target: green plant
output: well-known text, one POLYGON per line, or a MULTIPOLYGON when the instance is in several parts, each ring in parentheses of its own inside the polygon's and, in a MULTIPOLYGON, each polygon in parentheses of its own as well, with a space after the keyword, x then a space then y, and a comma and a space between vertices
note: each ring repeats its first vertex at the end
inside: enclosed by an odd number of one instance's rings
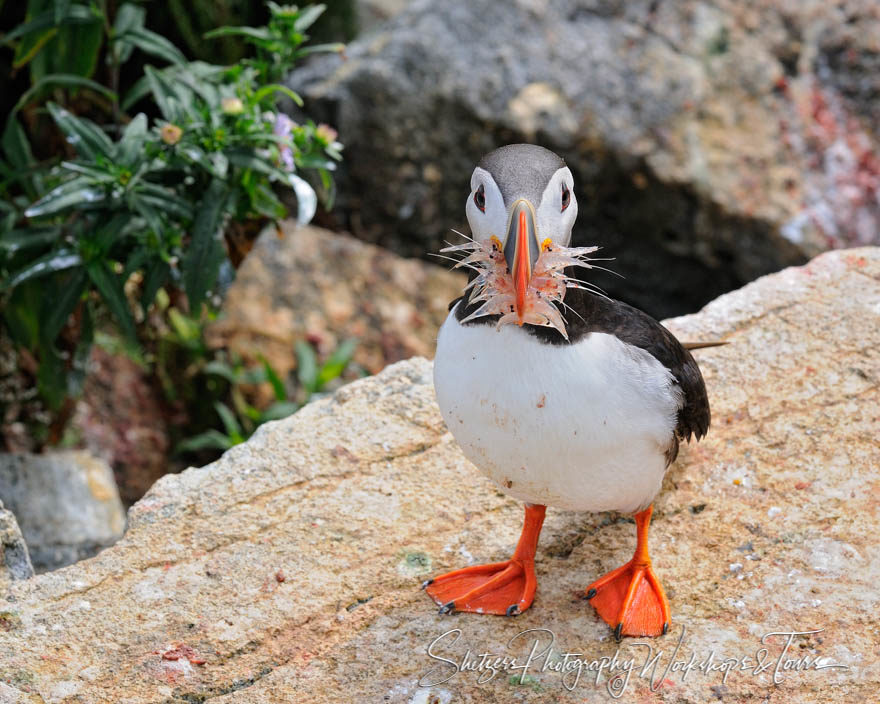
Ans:
MULTIPOLYGON (((51 409, 77 393, 96 324, 108 314, 134 348, 151 305, 160 289, 185 292, 175 309, 187 308, 196 320, 233 275, 222 236, 228 223, 278 219, 288 213, 276 190, 290 189, 296 196, 298 221, 310 221, 317 204, 316 191, 298 172, 314 170, 329 193, 330 172, 341 155, 335 132, 325 125, 296 124, 278 110, 282 97, 301 105, 299 96, 277 81, 304 52, 305 30, 324 8, 269 5, 271 18, 267 28, 228 28, 217 32, 251 33, 262 38, 257 57, 226 67, 188 61, 168 40, 144 28, 144 9, 124 2, 111 18, 105 1, 84 5, 62 0, 33 0, 28 21, 2 39, 2 44, 15 43, 17 60, 31 63, 33 87, 20 98, 4 127, 0 165, 0 292, 3 323, 18 345, 38 360, 38 388, 51 409), (62 154, 42 163, 35 157, 18 115, 50 90, 63 99, 60 86, 110 101, 105 121, 98 123, 53 100, 46 103, 48 114, 68 143, 62 154), (102 41, 92 41, 89 51, 105 50, 112 86, 103 86, 86 77, 94 68, 94 60, 80 66, 81 74, 46 73, 58 69, 48 56, 37 72, 38 59, 52 42, 80 24, 102 28, 102 41), (119 70, 136 49, 163 60, 163 67, 146 66, 145 75, 120 97, 119 70), (162 117, 151 120, 142 112, 128 120, 124 112, 146 100, 162 117), (280 41, 286 42, 280 54, 272 51, 280 41)), ((335 44, 310 50, 339 49, 335 44)))
POLYGON ((327 384, 341 377, 350 363, 356 346, 356 340, 347 340, 339 345, 325 362, 319 363, 314 348, 304 341, 296 344, 298 363, 298 389, 291 391, 267 360, 261 358, 261 366, 247 368, 238 360, 232 363, 220 357, 206 363, 201 369, 202 374, 219 378, 228 383, 228 401, 215 400, 213 407, 223 427, 224 432, 211 428, 181 441, 176 448, 177 453, 193 452, 207 449, 225 450, 244 441, 263 423, 288 416, 310 401, 325 388, 327 384), (267 408, 261 409, 250 403, 243 392, 243 387, 267 382, 272 388, 274 400, 267 408))

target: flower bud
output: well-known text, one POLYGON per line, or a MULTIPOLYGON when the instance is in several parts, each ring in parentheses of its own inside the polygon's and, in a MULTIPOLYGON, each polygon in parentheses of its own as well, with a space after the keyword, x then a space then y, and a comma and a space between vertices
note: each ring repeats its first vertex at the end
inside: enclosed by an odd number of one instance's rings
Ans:
POLYGON ((244 110, 244 106, 242 102, 239 98, 231 97, 221 99, 221 107, 224 113, 228 115, 240 115, 244 110))
POLYGON ((165 144, 173 146, 179 142, 184 131, 178 126, 173 124, 165 124, 160 130, 160 137, 165 144))

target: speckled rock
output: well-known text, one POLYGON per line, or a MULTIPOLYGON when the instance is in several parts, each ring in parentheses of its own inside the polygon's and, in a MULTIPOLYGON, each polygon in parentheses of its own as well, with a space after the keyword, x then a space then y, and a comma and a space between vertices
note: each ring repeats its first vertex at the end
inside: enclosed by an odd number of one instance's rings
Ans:
POLYGON ((880 5, 872 0, 677 0, 671 3, 654 0, 512 0, 501 2, 415 0, 380 29, 349 44, 344 55, 326 56, 295 71, 289 82, 306 100, 308 115, 336 126, 347 148, 338 174, 340 223, 357 236, 415 257, 439 249, 452 226, 462 230, 469 178, 477 159, 506 142, 535 141, 562 154, 574 173, 580 216, 573 235, 577 243, 603 246, 624 279, 602 276, 600 285, 660 317, 693 310, 724 292, 832 247, 879 243, 880 215, 880 5))
POLYGON ((461 293, 466 281, 465 275, 434 264, 400 257, 391 252, 345 235, 314 227, 297 227, 293 221, 284 221, 279 238, 272 230, 265 231, 245 261, 226 295, 220 319, 208 329, 209 344, 225 347, 255 364, 263 355, 283 378, 295 366, 294 343, 307 338, 328 354, 345 338, 358 339, 354 361, 373 375, 389 364, 414 356, 433 356, 437 331, 448 313, 448 302, 461 293))
POLYGON ((125 526, 125 516, 111 469, 105 462, 81 450, 37 455, 18 453, 0 454, 0 498, 16 517, 27 545, 34 568, 38 571, 57 568, 95 554, 99 550, 112 544, 122 536, 125 526))
POLYGON ((283 421, 271 423, 212 465, 163 477, 130 512, 130 529, 118 544, 87 561, 11 585, 0 636, 0 679, 24 702, 140 702, 381 702, 612 702, 608 687, 628 701, 683 703, 769 701, 779 704, 873 701, 880 683, 877 643, 880 509, 880 249, 862 249, 824 254, 805 266, 771 275, 711 303, 702 312, 667 322, 682 339, 726 339, 732 344, 699 352, 714 411, 714 425, 704 442, 684 446, 657 501, 651 537, 654 564, 671 597, 674 623, 670 635, 654 641, 656 694, 641 666, 650 652, 642 640, 626 639, 619 647, 579 593, 592 579, 631 557, 634 527, 625 517, 549 511, 537 556, 538 593, 534 606, 520 617, 441 616, 418 586, 426 576, 471 563, 507 558, 519 534, 522 507, 495 491, 458 451, 435 406, 429 361, 414 358, 346 387, 283 421), (453 670, 469 650, 473 669, 487 653, 527 660, 533 634, 546 646, 551 632, 559 652, 580 653, 581 670, 562 675, 536 656, 525 670, 489 671, 453 670), (784 657, 789 667, 773 673, 786 638, 766 633, 815 631, 794 638, 784 657), (635 661, 632 675, 618 677, 629 659, 635 661))
POLYGON ((1 591, 10 580, 26 579, 34 575, 34 571, 30 559, 28 550, 14 514, 5 507, 0 500, 0 589, 1 591))

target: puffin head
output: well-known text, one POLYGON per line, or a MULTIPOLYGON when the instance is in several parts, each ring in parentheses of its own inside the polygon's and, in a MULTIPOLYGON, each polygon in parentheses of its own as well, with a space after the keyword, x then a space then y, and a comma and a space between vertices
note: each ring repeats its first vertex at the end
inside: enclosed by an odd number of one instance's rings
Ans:
POLYGON ((465 252, 466 256, 456 265, 474 269, 478 275, 469 282, 469 303, 484 302, 467 320, 487 315, 501 315, 499 326, 510 323, 543 325, 557 328, 567 338, 564 320, 555 304, 563 300, 566 288, 584 288, 583 283, 566 276, 564 268, 574 266, 590 267, 587 255, 598 248, 570 248, 571 234, 578 210, 572 174, 561 157, 540 146, 528 144, 512 144, 497 149, 484 156, 472 173, 465 213, 473 236, 467 243, 441 250, 445 252, 465 252))

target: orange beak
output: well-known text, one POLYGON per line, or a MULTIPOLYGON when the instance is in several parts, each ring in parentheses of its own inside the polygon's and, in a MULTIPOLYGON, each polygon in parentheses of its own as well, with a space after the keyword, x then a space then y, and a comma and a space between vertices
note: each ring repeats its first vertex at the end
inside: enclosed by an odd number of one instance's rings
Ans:
POLYGON ((528 200, 520 199, 512 207, 507 236, 504 246, 504 255, 514 284, 515 296, 515 306, 520 325, 523 324, 526 295, 535 265, 540 253, 536 229, 534 208, 528 200))

